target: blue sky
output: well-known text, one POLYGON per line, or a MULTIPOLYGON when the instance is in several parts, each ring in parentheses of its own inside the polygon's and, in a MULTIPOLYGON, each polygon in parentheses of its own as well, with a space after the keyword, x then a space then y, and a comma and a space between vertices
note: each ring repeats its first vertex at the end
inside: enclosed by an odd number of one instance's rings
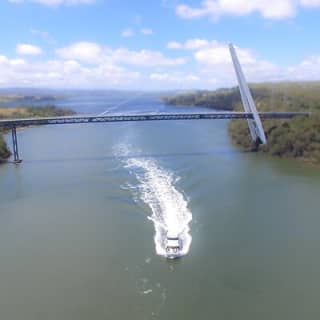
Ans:
POLYGON ((135 89, 161 90, 166 89, 212 89, 236 84, 227 47, 228 42, 232 42, 236 45, 238 54, 249 81, 314 80, 319 80, 320 68, 320 42, 318 36, 320 21, 320 0, 150 0, 3 0, 0 4, 1 27, 0 36, 0 87, 98 88, 135 89))

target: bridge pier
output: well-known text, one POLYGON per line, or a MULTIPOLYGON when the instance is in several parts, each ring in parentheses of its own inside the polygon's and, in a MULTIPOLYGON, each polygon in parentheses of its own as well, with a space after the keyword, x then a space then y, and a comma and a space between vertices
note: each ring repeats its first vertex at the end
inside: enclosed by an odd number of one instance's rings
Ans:
POLYGON ((12 135, 13 151, 14 163, 17 164, 21 163, 22 161, 19 156, 18 143, 16 130, 16 126, 13 126, 12 129, 12 135))

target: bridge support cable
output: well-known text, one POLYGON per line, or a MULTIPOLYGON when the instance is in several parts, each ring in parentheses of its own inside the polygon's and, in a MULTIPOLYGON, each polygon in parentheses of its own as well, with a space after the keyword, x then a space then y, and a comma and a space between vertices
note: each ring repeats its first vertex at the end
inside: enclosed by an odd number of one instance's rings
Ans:
POLYGON ((16 128, 14 125, 12 128, 12 137, 13 149, 14 163, 21 163, 22 161, 19 157, 18 142, 17 137, 16 128))
POLYGON ((241 66, 236 53, 235 49, 232 44, 229 44, 230 53, 231 55, 236 74, 239 86, 242 101, 245 112, 253 113, 253 119, 247 119, 251 137, 253 141, 257 143, 266 144, 267 141, 263 127, 259 114, 257 110, 251 93, 242 70, 241 66))

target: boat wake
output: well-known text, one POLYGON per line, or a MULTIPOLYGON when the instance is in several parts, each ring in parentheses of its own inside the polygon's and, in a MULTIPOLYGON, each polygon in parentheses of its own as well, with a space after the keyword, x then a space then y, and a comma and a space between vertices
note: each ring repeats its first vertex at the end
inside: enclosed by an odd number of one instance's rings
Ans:
POLYGON ((179 234, 182 244, 181 255, 186 255, 189 251, 192 239, 189 225, 192 220, 192 214, 188 207, 188 203, 183 194, 179 192, 175 185, 179 179, 174 173, 161 167, 155 159, 140 157, 135 157, 131 158, 129 155, 129 149, 127 145, 120 145, 117 153, 121 158, 125 167, 135 176, 138 182, 136 186, 129 186, 138 201, 142 201, 151 209, 152 215, 148 218, 154 223, 155 233, 154 239, 157 255, 167 256, 166 247, 166 239, 167 233, 179 234))

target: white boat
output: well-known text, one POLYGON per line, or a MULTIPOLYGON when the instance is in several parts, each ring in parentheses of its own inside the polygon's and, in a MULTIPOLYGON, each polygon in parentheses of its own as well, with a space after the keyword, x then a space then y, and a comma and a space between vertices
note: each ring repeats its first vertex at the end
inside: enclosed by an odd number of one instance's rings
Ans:
POLYGON ((166 248, 167 258, 170 259, 176 259, 180 257, 181 257, 182 245, 182 241, 178 234, 177 233, 169 232, 167 234, 166 241, 166 245, 165 243, 166 248))

